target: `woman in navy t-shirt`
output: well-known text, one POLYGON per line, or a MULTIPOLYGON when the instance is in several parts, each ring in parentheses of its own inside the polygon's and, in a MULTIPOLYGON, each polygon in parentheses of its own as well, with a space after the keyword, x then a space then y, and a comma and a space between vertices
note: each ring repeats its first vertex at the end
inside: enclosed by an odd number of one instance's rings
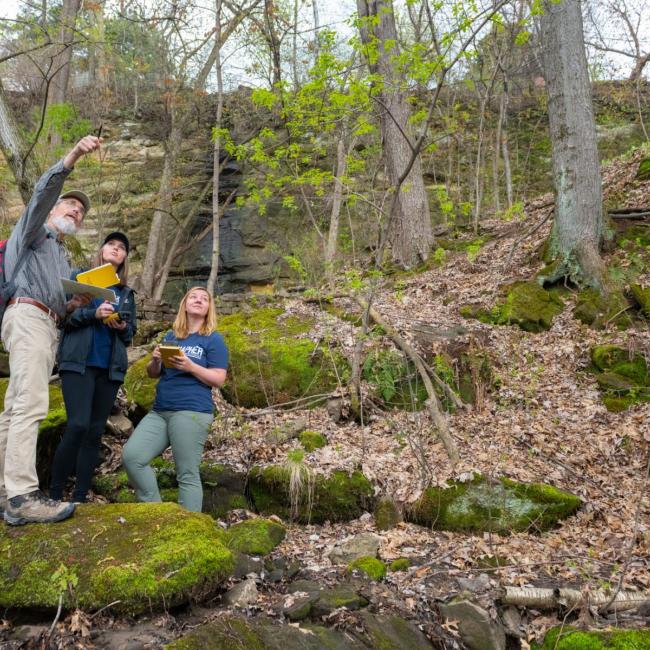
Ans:
POLYGON ((213 297, 204 288, 196 287, 189 290, 182 299, 173 328, 163 339, 163 344, 179 346, 182 354, 171 358, 169 369, 163 365, 159 345, 155 349, 146 371, 151 378, 160 377, 153 409, 140 423, 125 446, 123 452, 123 464, 140 501, 161 502, 155 473, 148 463, 170 446, 174 457, 179 487, 179 504, 190 511, 201 512, 203 493, 199 473, 199 466, 214 414, 211 388, 222 386, 225 381, 228 362, 228 352, 222 336, 215 332, 216 318, 213 297))

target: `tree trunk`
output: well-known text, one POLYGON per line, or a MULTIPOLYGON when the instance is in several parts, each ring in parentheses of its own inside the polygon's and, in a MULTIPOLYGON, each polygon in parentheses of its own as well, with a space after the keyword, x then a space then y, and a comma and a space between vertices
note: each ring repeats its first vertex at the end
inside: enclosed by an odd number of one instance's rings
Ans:
POLYGON ((319 13, 319 9, 318 4, 319 0, 312 0, 312 4, 314 25, 314 61, 317 60, 320 52, 319 41, 320 22, 319 13))
POLYGON ((346 174, 347 160, 345 145, 345 141, 348 135, 344 134, 338 139, 337 146, 337 159, 335 175, 333 196, 328 235, 325 252, 325 256, 326 274, 329 281, 333 280, 334 274, 334 259, 336 254, 338 237, 340 214, 343 198, 343 186, 342 177, 346 174))
MULTIPOLYGON (((53 74, 50 95, 48 99, 49 106, 65 103, 67 98, 70 74, 70 64, 73 48, 71 43, 74 39, 74 29, 78 12, 80 7, 81 0, 64 0, 60 17, 59 52, 52 57, 52 70, 53 74)), ((61 133, 51 133, 51 144, 55 146, 60 145, 62 141, 61 133)))
POLYGON ((501 131, 501 139, 500 143, 504 168, 504 178, 508 208, 512 208, 513 204, 513 188, 509 146, 508 140, 507 123, 507 101, 508 103, 507 91, 504 91, 502 96, 504 100, 504 119, 501 131))
MULTIPOLYGON (((67 98, 70 74, 70 63, 73 51, 72 43, 75 38, 75 25, 80 6, 82 0, 64 0, 60 16, 59 50, 52 60, 52 73, 53 73, 49 103, 51 105, 66 103, 67 98)), ((52 134, 52 144, 61 144, 60 134, 52 134)))
POLYGON ((96 59, 95 90, 99 99, 100 105, 98 109, 102 116, 107 108, 109 96, 109 87, 108 70, 106 54, 106 47, 104 4, 98 4, 94 12, 95 22, 97 33, 98 43, 95 47, 96 59))
POLYGON ((412 157, 411 132, 409 122, 411 111, 400 88, 401 80, 393 58, 400 56, 392 0, 357 0, 358 14, 365 21, 360 31, 362 40, 366 46, 372 50, 377 49, 377 59, 367 61, 371 71, 380 75, 382 79, 382 88, 378 94, 384 159, 386 163, 389 183, 397 193, 387 225, 393 260, 407 269, 428 258, 433 244, 433 238, 428 201, 422 175, 421 158, 417 155, 406 178, 402 182, 401 178, 407 169, 412 157))
POLYGON ((177 119, 175 103, 176 98, 172 97, 170 101, 171 122, 169 135, 164 143, 165 155, 157 201, 150 229, 143 269, 141 290, 146 298, 154 295, 156 274, 163 261, 163 253, 165 241, 165 227, 172 210, 172 198, 173 194, 172 181, 181 142, 181 129, 177 119))
POLYGON ((497 119, 493 160, 493 196, 495 216, 499 215, 501 210, 500 199, 499 174, 500 162, 500 156, 501 148, 500 146, 502 135, 505 107, 504 97, 505 93, 501 92, 500 98, 499 111, 497 119))
POLYGON ((282 76, 281 73, 281 62, 280 39, 277 33, 274 16, 277 10, 271 0, 265 0, 264 5, 264 14, 265 24, 267 32, 266 37, 270 50, 272 61, 272 85, 275 86, 281 83, 282 76))
MULTIPOLYGON (((212 215, 213 222, 212 235, 211 269, 207 284, 208 291, 214 295, 216 286, 219 262, 220 244, 220 229, 219 225, 220 217, 219 194, 220 166, 220 156, 221 152, 220 143, 220 131, 222 124, 223 102, 223 85, 220 46, 217 51, 215 63, 217 78, 217 101, 214 144, 213 149, 213 182, 212 215)), ((221 0, 216 0, 216 19, 215 40, 217 44, 221 44, 221 31, 220 27, 221 13, 221 0)))
POLYGON ((544 47, 543 60, 548 96, 548 109, 552 150, 553 173, 556 199, 555 221, 551 249, 558 259, 556 269, 546 280, 553 281, 565 277, 580 285, 587 285, 602 291, 606 289, 605 270, 599 251, 604 232, 602 185, 598 155, 590 83, 584 44, 581 8, 579 0, 566 0, 560 4, 546 0, 540 23, 544 47))
POLYGON ((30 148, 28 144, 21 135, 12 110, 7 101, 4 89, 0 81, 0 148, 13 174, 23 201, 26 206, 29 201, 35 184, 41 175, 42 170, 33 155, 28 155, 30 148))

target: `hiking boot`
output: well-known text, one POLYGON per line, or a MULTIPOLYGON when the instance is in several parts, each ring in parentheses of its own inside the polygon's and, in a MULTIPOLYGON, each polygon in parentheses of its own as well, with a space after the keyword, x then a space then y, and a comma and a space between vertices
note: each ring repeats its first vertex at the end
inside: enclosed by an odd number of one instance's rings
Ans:
POLYGON ((6 496, 0 496, 0 518, 2 518, 7 505, 7 501, 6 496))
POLYGON ((63 520, 72 515, 75 509, 75 504, 52 500, 44 495, 39 489, 33 492, 8 499, 4 513, 4 521, 11 525, 21 525, 29 523, 51 523, 63 520))

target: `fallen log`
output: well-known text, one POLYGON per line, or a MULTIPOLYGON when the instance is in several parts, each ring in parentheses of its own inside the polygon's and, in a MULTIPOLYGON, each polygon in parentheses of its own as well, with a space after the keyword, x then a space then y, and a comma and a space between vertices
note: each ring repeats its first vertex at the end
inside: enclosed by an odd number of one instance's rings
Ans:
MULTIPOLYGON (((543 588, 506 586, 504 593, 500 598, 503 604, 527 607, 543 610, 552 610, 561 608, 575 609, 585 602, 585 593, 577 589, 565 588, 543 588)), ((650 592, 620 591, 612 601, 610 592, 602 590, 590 592, 586 595, 588 605, 600 608, 609 603, 606 611, 625 611, 639 608, 644 605, 650 605, 650 592)))

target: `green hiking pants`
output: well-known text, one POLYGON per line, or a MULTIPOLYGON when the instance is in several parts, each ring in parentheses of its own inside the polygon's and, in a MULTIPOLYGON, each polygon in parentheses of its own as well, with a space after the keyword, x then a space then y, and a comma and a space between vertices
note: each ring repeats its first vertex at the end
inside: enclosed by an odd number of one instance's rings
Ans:
POLYGON ((205 442, 208 436, 213 418, 212 414, 192 411, 150 411, 139 424, 124 447, 122 462, 139 501, 148 502, 160 502, 161 500, 155 473, 148 463, 171 445, 179 487, 179 505, 191 511, 200 512, 202 508, 203 492, 199 473, 199 469, 205 442))

